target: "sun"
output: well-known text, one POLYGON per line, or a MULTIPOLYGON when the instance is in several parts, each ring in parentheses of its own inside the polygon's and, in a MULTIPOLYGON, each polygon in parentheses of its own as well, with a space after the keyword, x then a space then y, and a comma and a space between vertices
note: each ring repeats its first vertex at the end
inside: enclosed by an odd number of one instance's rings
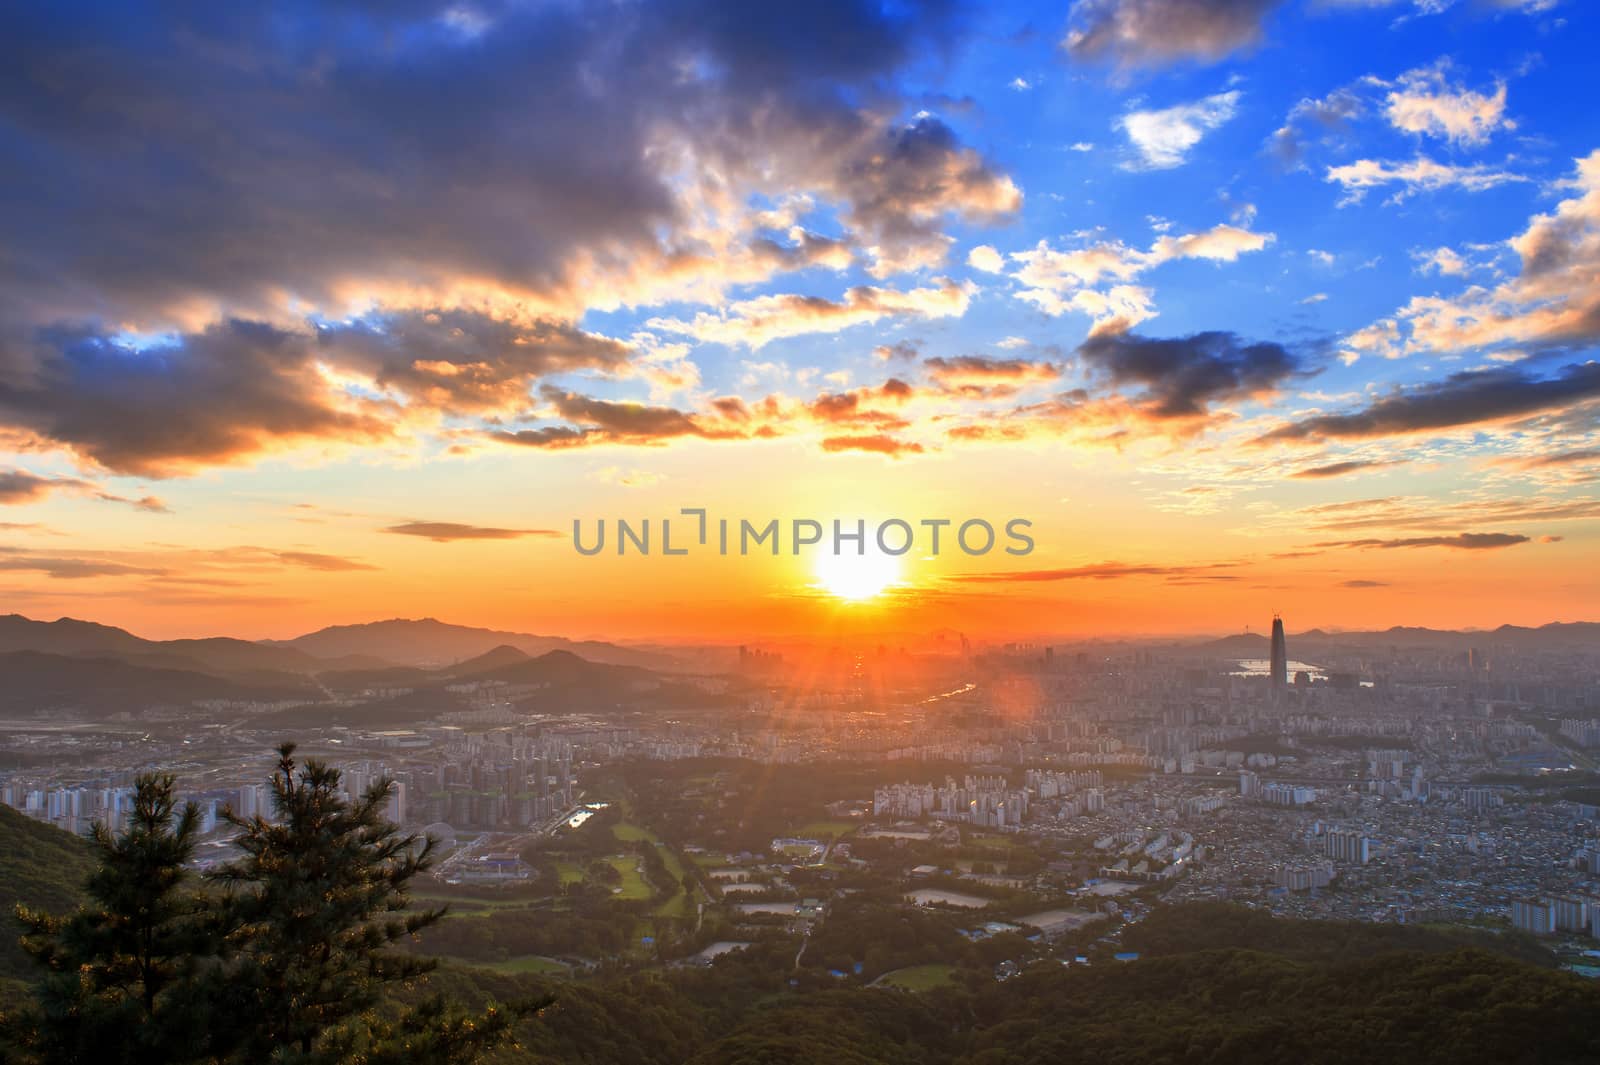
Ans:
POLYGON ((814 566, 817 582, 823 591, 841 600, 857 602, 877 597, 899 581, 901 576, 901 558, 869 549, 865 553, 859 554, 849 551, 837 554, 825 550, 818 552, 814 566))

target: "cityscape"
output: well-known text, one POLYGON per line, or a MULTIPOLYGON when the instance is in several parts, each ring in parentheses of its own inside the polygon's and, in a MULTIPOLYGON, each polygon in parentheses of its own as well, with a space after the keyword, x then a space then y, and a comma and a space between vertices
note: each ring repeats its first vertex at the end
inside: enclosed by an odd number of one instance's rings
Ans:
MULTIPOLYGON (((596 887, 613 895, 666 890, 678 965, 775 933, 803 933, 861 878, 893 885, 907 906, 952 911, 980 931, 995 919, 1043 934, 1093 919, 1108 942, 1152 905, 1207 900, 1245 903, 1284 916, 1513 929, 1546 939, 1574 972, 1600 973, 1600 625, 1460 633, 1413 630, 1290 637, 1276 615, 1265 638, 1246 633, 1212 640, 985 646, 964 635, 952 656, 831 646, 801 668, 776 651, 742 646, 723 672, 659 672, 587 663, 562 651, 532 657, 505 643, 435 671, 402 664, 317 674, 332 698, 322 703, 167 701, 94 719, 53 706, 5 722, 0 801, 70 833, 127 820, 139 771, 173 770, 201 814, 197 869, 231 860, 228 809, 248 818, 269 810, 260 754, 288 737, 337 768, 352 801, 380 777, 394 781, 384 812, 394 822, 442 841, 436 889, 492 884, 535 902, 591 882, 562 849, 590 820, 639 802, 636 779, 695 780, 702 809, 693 822, 655 822, 643 808, 609 830, 618 834, 596 887), (793 813, 768 840, 728 827, 749 797, 730 783, 749 765, 840 780, 793 813), (647 839, 674 874, 662 885, 624 843, 647 839)), ((61 625, 6 618, 8 654, 50 653, 61 625)), ((550 961, 580 967, 640 958, 637 942, 612 955, 550 961)), ((119 630, 74 623, 73 642, 112 644, 119 630)))
POLYGON ((56 0, 0 13, 0 1065, 1456 1065, 1592 1065, 1600 1060, 1600 124, 1593 105, 1600 4, 1578 0, 269 0, 249 4, 56 0))

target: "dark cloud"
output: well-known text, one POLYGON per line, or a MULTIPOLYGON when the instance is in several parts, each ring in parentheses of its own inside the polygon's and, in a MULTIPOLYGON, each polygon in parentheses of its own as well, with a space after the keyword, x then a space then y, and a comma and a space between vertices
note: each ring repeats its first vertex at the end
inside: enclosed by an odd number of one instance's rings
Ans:
POLYGON ((1260 438, 1260 442, 1303 441, 1343 438, 1366 438, 1441 430, 1527 416, 1600 397, 1600 362, 1569 365, 1550 377, 1534 376, 1534 371, 1514 367, 1459 372, 1439 381, 1399 390, 1351 413, 1318 415, 1280 426, 1260 438))
POLYGON ((557 531, 545 529, 518 529, 487 527, 451 522, 429 521, 414 521, 386 527, 382 531, 393 534, 425 538, 437 542, 449 542, 461 540, 505 540, 526 537, 555 537, 561 535, 557 531))
POLYGON ((439 312, 386 314, 355 322, 320 327, 317 332, 319 354, 337 364, 373 378, 379 386, 401 389, 411 400, 452 414, 499 410, 526 402, 530 381, 546 375, 588 369, 616 371, 627 364, 632 353, 628 345, 560 323, 545 321, 518 323, 464 310, 439 312))
POLYGON ((36 502, 45 498, 52 492, 60 488, 86 489, 90 487, 87 482, 72 478, 46 477, 35 475, 23 470, 0 470, 0 505, 10 505, 36 502))
POLYGON ((1264 18, 1283 0, 1078 0, 1072 11, 1072 25, 1062 47, 1075 59, 1112 62, 1121 67, 1158 67, 1184 60, 1215 62, 1262 39, 1264 18))
POLYGON ((1203 418, 1213 402, 1239 399, 1271 392, 1288 379, 1303 373, 1299 358, 1280 344, 1268 342, 1245 342, 1230 332, 1212 331, 1179 338, 1149 338, 1130 333, 1109 332, 1091 336, 1077 351, 1087 366, 1104 374, 1115 386, 1142 385, 1146 390, 1138 400, 1145 414, 1160 419, 1203 418))
POLYGON ((1340 587, 1351 589, 1366 589, 1384 587, 1390 586, 1387 582, 1361 579, 1354 579, 1341 582, 1340 587))
POLYGON ((1060 376, 1060 368, 1052 364, 1030 360, 972 355, 928 358, 923 364, 933 378, 940 381, 963 380, 998 380, 1009 381, 1032 380, 1052 380, 1060 376))
POLYGON ((1293 512, 1295 527, 1335 531, 1352 531, 1360 529, 1410 529, 1433 530, 1491 523, 1525 523, 1582 520, 1600 517, 1600 500, 1589 498, 1488 498, 1446 502, 1428 498, 1388 497, 1306 507, 1293 512))
POLYGON ((1344 132, 1352 121, 1363 113, 1364 105, 1360 97, 1348 89, 1339 89, 1322 98, 1306 98, 1299 101, 1290 111, 1283 125, 1269 138, 1268 147, 1279 162, 1288 167, 1297 167, 1304 157, 1307 140, 1334 137, 1344 132))
POLYGON ((1298 479, 1322 479, 1338 477, 1367 470, 1389 467, 1397 464, 1389 461, 1363 461, 1351 460, 1302 469, 1290 475, 1298 479))
POLYGON ((373 571, 379 568, 361 561, 340 556, 304 551, 274 551, 270 553, 280 561, 293 565, 315 570, 331 572, 362 571, 373 571))
POLYGON ((90 558, 21 555, 0 556, 0 571, 19 572, 38 572, 55 579, 76 580, 101 577, 150 576, 163 574, 161 569, 90 558))
POLYGON ((680 438, 739 439, 755 434, 736 424, 749 418, 750 412, 741 401, 722 400, 712 406, 715 414, 704 416, 670 407, 604 400, 546 386, 539 392, 557 416, 572 424, 490 433, 491 439, 520 446, 555 450, 604 444, 653 445, 680 438))
POLYGON ((1127 564, 1115 561, 1082 566, 1041 570, 1027 570, 969 574, 949 578, 954 581, 966 583, 1020 583, 1053 582, 1071 580, 1113 580, 1138 577, 1233 579, 1225 576, 1208 575, 1207 571, 1232 567, 1234 563, 1219 563, 1191 566, 1173 566, 1150 564, 1127 564))
POLYGON ((917 389, 898 378, 890 378, 881 385, 864 387, 841 393, 823 393, 806 402, 773 395, 750 404, 737 397, 721 397, 710 401, 704 409, 692 411, 670 407, 604 400, 547 386, 539 390, 552 415, 570 424, 493 432, 489 438, 505 443, 534 448, 563 449, 606 444, 648 446, 686 438, 721 441, 774 438, 810 422, 827 427, 870 429, 868 434, 834 437, 824 443, 825 450, 872 450, 895 454, 920 451, 922 446, 891 439, 886 432, 907 427, 911 423, 883 405, 901 404, 914 397, 917 389))
POLYGON ((1463 533, 1459 534, 1393 539, 1369 539, 1320 543, 1313 546, 1321 548, 1375 548, 1384 549, 1441 547, 1466 550, 1486 550, 1503 548, 1531 542, 1529 536, 1506 533, 1463 533))
POLYGON ((392 437, 395 411, 373 401, 340 396, 317 369, 315 341, 309 336, 258 323, 231 320, 156 347, 138 349, 90 331, 49 330, 30 347, 32 370, 25 374, 0 375, 0 419, 65 446, 84 459, 114 472, 159 477, 186 472, 197 466, 237 462, 274 448, 323 439, 378 441, 392 437))
POLYGON ((94 492, 94 497, 98 500, 126 505, 142 511, 150 513, 168 514, 172 511, 165 502, 158 497, 151 495, 139 497, 127 497, 104 491, 94 492))
POLYGON ((806 406, 806 411, 817 421, 832 424, 870 426, 882 429, 903 429, 910 424, 901 415, 869 405, 876 402, 904 402, 914 394, 914 389, 902 380, 892 378, 880 387, 856 389, 845 393, 823 393, 806 406))
POLYGON ((1528 470, 1547 468, 1555 468, 1593 463, 1600 463, 1600 449, 1585 449, 1526 457, 1512 456, 1497 460, 1497 464, 1528 470))
POLYGON ((484 3, 471 8, 437 0, 410 4, 179 5, 152 11, 78 11, 79 4, 35 5, 11 20, 0 44, 0 114, 13 164, 0 173, 0 226, 9 236, 0 269, 0 314, 135 321, 205 299, 246 312, 289 295, 321 305, 353 289, 446 288, 467 277, 519 294, 571 294, 585 283, 577 268, 668 268, 706 253, 686 227, 674 182, 686 161, 757 191, 782 195, 797 185, 839 202, 856 241, 891 255, 933 237, 946 212, 977 217, 1009 207, 996 174, 935 118, 897 126, 887 75, 956 32, 954 4, 831 0, 798 8, 678 0, 642 5, 484 3))
MULTIPOLYGON (((670 0, 645 5, 416 2, 398 4, 175 5, 144 12, 68 3, 19 11, 0 38, 0 118, 8 164, 0 173, 0 421, 114 471, 166 476, 316 441, 383 442, 400 413, 509 414, 541 377, 575 369, 647 374, 627 344, 575 328, 585 309, 675 297, 714 301, 728 285, 760 282, 779 271, 860 261, 876 275, 931 266, 945 258, 948 222, 1004 219, 1021 204, 1018 189, 934 115, 918 114, 894 87, 897 70, 948 45, 963 29, 955 2, 828 0, 801 6, 670 0), (839 234, 820 235, 748 204, 804 201, 831 215, 839 234), (136 345, 115 328, 140 330, 136 345)), ((538 447, 630 435, 600 426, 506 434, 538 447)))
POLYGON ((673 408, 626 402, 607 401, 547 387, 541 395, 555 407, 560 417, 592 430, 597 430, 614 439, 636 438, 654 440, 674 437, 705 435, 692 414, 673 408))
POLYGON ((921 444, 901 440, 886 434, 874 434, 826 437, 822 440, 821 446, 824 451, 831 453, 847 451, 861 451, 882 454, 892 458, 898 458, 906 454, 920 454, 925 450, 921 444))
POLYGON ((125 505, 151 513, 170 513, 168 506, 157 496, 128 497, 98 488, 91 482, 79 478, 38 476, 25 470, 0 470, 0 505, 39 502, 53 492, 63 490, 102 501, 125 505))
POLYGON ((565 426, 552 426, 531 430, 501 431, 490 434, 492 439, 505 443, 534 448, 556 450, 584 446, 590 443, 605 442, 605 433, 565 426))
POLYGON ((913 361, 918 357, 921 346, 920 341, 909 341, 903 340, 890 344, 879 345, 873 349, 873 354, 882 360, 894 360, 913 361))

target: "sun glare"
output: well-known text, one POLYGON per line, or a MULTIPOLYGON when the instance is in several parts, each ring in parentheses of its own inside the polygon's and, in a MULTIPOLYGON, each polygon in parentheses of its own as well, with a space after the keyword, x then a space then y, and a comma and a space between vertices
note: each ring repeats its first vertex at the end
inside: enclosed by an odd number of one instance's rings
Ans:
POLYGON ((818 585, 827 593, 841 600, 856 602, 876 597, 898 582, 901 575, 901 558, 870 550, 860 555, 849 551, 837 554, 827 551, 817 553, 814 570, 818 585))

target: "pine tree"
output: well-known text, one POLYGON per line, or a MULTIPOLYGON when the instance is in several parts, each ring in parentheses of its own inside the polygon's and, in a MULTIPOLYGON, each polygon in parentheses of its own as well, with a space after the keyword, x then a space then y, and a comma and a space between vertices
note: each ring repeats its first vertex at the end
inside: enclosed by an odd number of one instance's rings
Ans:
POLYGON ((227 986, 238 1008, 228 1012, 239 1024, 229 1035, 235 1061, 299 1063, 374 1060, 375 1049, 396 1044, 430 1047, 429 1054, 405 1060, 448 1062, 472 1060, 478 1050, 507 1036, 510 1023, 539 1003, 470 1018, 434 1003, 400 1013, 379 1008, 388 988, 414 985, 438 963, 390 948, 443 918, 444 909, 409 910, 409 882, 433 864, 434 840, 401 831, 382 816, 393 782, 383 778, 353 801, 342 793, 339 771, 313 759, 298 765, 291 744, 280 747, 277 769, 271 780, 275 818, 224 816, 241 831, 236 843, 244 857, 208 875, 228 890, 224 908, 230 957, 227 986))
POLYGON ((194 853, 198 815, 193 803, 177 808, 172 775, 139 775, 128 825, 120 833, 98 822, 91 835, 102 865, 86 883, 91 904, 64 918, 17 908, 24 929, 23 946, 48 971, 36 993, 38 1009, 11 1022, 12 1037, 39 1061, 165 1065, 201 1054, 208 1027, 197 978, 202 962, 212 951, 214 939, 203 894, 189 888, 184 866, 194 853))
POLYGON ((102 864, 87 883, 91 905, 63 918, 19 910, 28 950, 47 971, 31 1011, 0 1019, 0 1063, 126 1065, 467 1065, 510 1038, 515 1022, 549 1004, 549 999, 471 1012, 435 996, 407 1005, 389 993, 420 981, 437 963, 392 947, 443 917, 441 908, 409 912, 409 882, 433 863, 433 840, 402 832, 382 816, 392 783, 383 779, 354 801, 343 796, 339 772, 316 761, 296 764, 293 745, 283 746, 271 782, 276 813, 271 820, 225 812, 243 856, 210 875, 211 891, 190 888, 184 867, 194 854, 198 816, 192 803, 178 810, 172 776, 140 776, 129 826, 120 833, 98 824, 93 833, 102 864))

